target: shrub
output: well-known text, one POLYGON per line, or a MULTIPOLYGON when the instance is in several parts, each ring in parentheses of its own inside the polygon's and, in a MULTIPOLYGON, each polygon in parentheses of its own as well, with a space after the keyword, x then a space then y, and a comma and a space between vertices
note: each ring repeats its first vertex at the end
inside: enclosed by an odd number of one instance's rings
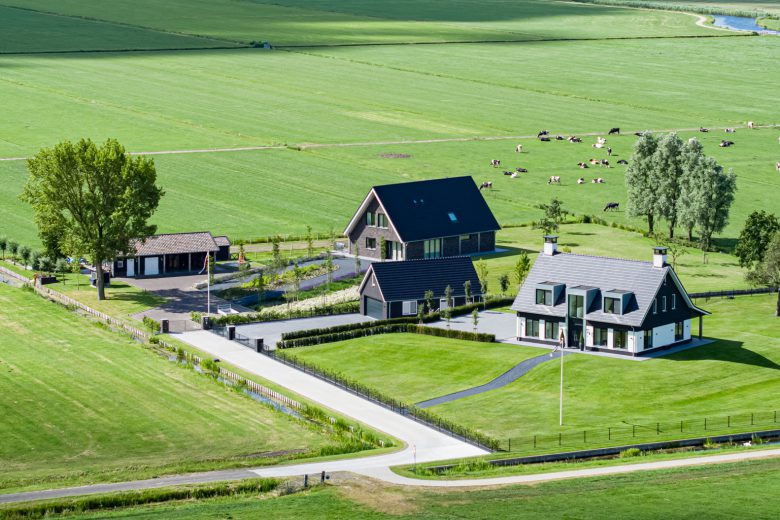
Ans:
POLYGON ((190 313, 190 317, 193 322, 200 324, 202 320, 202 316, 201 312, 193 311, 190 313))
POLYGON ((619 453, 619 457, 622 458, 628 458, 637 457, 642 455, 642 451, 638 448, 629 448, 625 450, 624 450, 619 453))
POLYGON ((145 326, 153 333, 159 333, 161 327, 160 323, 153 319, 147 316, 144 316, 142 321, 145 326))
POLYGON ((217 362, 211 359, 203 359, 200 365, 204 372, 214 377, 218 377, 220 370, 219 366, 217 362))
POLYGON ((234 314, 217 317, 213 321, 214 325, 220 326, 273 321, 320 316, 355 313, 359 311, 359 302, 355 301, 313 308, 305 311, 295 311, 274 313, 234 314))

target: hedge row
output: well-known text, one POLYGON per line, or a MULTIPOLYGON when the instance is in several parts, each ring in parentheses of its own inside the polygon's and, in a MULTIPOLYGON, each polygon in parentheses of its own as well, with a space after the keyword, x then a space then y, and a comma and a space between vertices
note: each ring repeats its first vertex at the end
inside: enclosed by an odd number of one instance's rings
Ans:
POLYGON ((344 388, 348 388, 355 393, 369 399, 383 404, 393 410, 414 418, 435 428, 446 431, 458 437, 466 439, 490 450, 499 451, 499 441, 480 432, 446 419, 442 418, 427 410, 418 408, 412 404, 405 403, 381 392, 359 381, 350 378, 336 371, 326 369, 300 361, 290 354, 277 350, 274 355, 288 363, 344 388))
POLYGON ((279 487, 280 481, 276 479, 263 478, 234 483, 224 483, 194 487, 153 489, 72 499, 65 499, 55 502, 27 505, 0 510, 0 519, 22 519, 43 518, 64 513, 77 513, 90 511, 111 509, 178 500, 199 499, 254 493, 266 493, 279 487))
MULTIPOLYGON (((307 337, 320 336, 389 325, 402 324, 415 324, 420 322, 419 318, 415 316, 404 317, 348 324, 335 326, 324 328, 318 328, 287 332, 282 334, 282 340, 285 341, 307 337)), ((505 306, 513 302, 513 298, 502 297, 500 298, 492 298, 483 303, 472 303, 452 308, 450 313, 452 317, 469 314, 475 309, 486 309, 505 306)), ((429 323, 437 321, 441 319, 441 313, 437 311, 433 313, 422 315, 422 323, 429 323)))
POLYGON ((373 326, 358 328, 337 332, 280 341, 276 344, 277 349, 284 349, 316 345, 341 341, 368 336, 392 333, 411 333, 479 342, 496 342, 495 335, 489 334, 431 327, 410 323, 402 323, 375 325, 373 321, 373 326))
POLYGON ((308 310, 303 310, 275 313, 234 314, 221 316, 213 319, 212 323, 217 326, 231 325, 292 319, 331 315, 355 313, 359 311, 359 302, 346 302, 337 304, 313 308, 308 310))

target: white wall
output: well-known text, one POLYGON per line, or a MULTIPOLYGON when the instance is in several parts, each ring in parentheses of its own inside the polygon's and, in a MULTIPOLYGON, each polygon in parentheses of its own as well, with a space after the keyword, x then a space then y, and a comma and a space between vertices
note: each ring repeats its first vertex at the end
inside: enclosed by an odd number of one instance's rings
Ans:
POLYGON ((521 337, 525 336, 525 327, 526 321, 524 317, 518 317, 517 320, 517 337, 521 337))
POLYGON ((634 347, 636 349, 631 352, 641 352, 644 348, 644 331, 639 330, 633 333, 634 337, 634 347))
POLYGON ((670 323, 672 324, 664 325, 659 327, 655 327, 653 330, 654 337, 653 338, 653 348, 656 348, 668 345, 675 342, 674 335, 674 323, 670 323))
POLYGON ((607 343, 606 347, 612 349, 610 348, 614 348, 614 332, 612 328, 608 328, 608 336, 607 343))
POLYGON ((590 325, 586 325, 585 340, 585 346, 588 347, 593 347, 594 343, 594 327, 590 325))
POLYGON ((545 338, 545 320, 539 320, 539 324, 538 339, 540 339, 544 340, 545 338))
POLYGON ((687 340, 691 339, 691 320, 689 319, 684 321, 684 329, 683 340, 687 340))

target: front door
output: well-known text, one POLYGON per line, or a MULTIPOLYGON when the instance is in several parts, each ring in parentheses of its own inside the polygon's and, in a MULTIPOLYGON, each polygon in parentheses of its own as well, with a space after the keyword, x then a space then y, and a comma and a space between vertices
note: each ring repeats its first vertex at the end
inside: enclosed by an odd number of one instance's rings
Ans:
POLYGON ((126 275, 128 277, 134 277, 135 275, 134 263, 134 259, 129 257, 126 261, 127 270, 126 275))
POLYGON ((568 338, 567 347, 574 348, 579 348, 584 344, 583 329, 583 325, 581 321, 570 320, 568 328, 568 338))

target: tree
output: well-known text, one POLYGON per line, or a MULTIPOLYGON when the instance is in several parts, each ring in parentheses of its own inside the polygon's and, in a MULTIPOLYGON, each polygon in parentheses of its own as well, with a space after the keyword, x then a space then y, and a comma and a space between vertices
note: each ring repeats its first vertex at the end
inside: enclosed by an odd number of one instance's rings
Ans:
POLYGON ((301 283, 304 277, 304 270, 300 267, 297 261, 294 265, 292 272, 293 288, 293 295, 296 301, 301 288, 301 283))
POLYGON ((329 293, 330 291, 331 284, 333 280, 333 273, 335 270, 335 266, 333 260, 332 252, 329 249, 326 253, 326 257, 324 265, 326 271, 327 289, 329 293))
POLYGON ((419 324, 423 324, 423 319, 425 308, 424 310, 425 305, 418 305, 417 316, 417 317, 419 324))
POLYGON ((331 226, 329 230, 330 243, 330 247, 331 251, 335 251, 336 249, 336 235, 333 227, 331 226))
POLYGON ((664 136, 658 141, 658 145, 653 156, 652 173, 653 181, 657 195, 656 214, 667 220, 669 232, 669 238, 673 238, 678 216, 678 205, 683 175, 683 168, 682 157, 685 146, 681 138, 675 133, 671 133, 664 136))
POLYGON ((29 247, 25 246, 21 246, 19 249, 19 255, 23 266, 26 267, 30 265, 31 251, 29 247))
POLYGON ((154 234, 156 226, 146 223, 157 207, 164 191, 156 185, 156 171, 152 160, 141 157, 130 157, 116 140, 108 139, 100 148, 90 140, 83 139, 76 143, 64 141, 50 149, 43 149, 27 162, 30 175, 20 198, 33 206, 40 234, 56 228, 61 234, 61 241, 69 249, 77 248, 87 252, 98 272, 97 281, 98 300, 105 300, 104 279, 102 275, 102 264, 118 255, 131 252, 133 240, 154 234))
POLYGON ((2 252, 2 259, 5 260, 5 253, 8 245, 8 241, 7 237, 3 236, 0 236, 0 249, 2 252))
POLYGON ((11 255, 12 261, 16 262, 16 255, 18 251, 19 247, 19 245, 16 241, 12 240, 9 240, 7 246, 9 251, 11 255))
POLYGON ((36 250, 32 250, 30 254, 29 260, 29 264, 32 270, 45 271, 45 269, 41 266, 40 261, 43 256, 41 252, 36 250))
POLYGON ((463 285, 464 285, 464 293, 466 300, 467 304, 472 302, 472 295, 471 282, 470 280, 466 280, 463 285))
POLYGON ((515 280, 518 286, 522 285, 523 282, 527 276, 530 271, 531 266, 531 262, 529 257, 526 251, 522 251, 519 258, 514 267, 514 274, 515 280))
POLYGON ((243 242, 239 243, 238 254, 239 267, 239 271, 244 271, 248 269, 248 265, 245 258, 245 250, 243 242))
POLYGON ((767 247, 762 261, 752 270, 748 273, 748 280, 755 285, 765 285, 777 288, 778 292, 776 307, 776 316, 780 317, 780 230, 774 234, 767 247))
POLYGON ((280 250, 280 245, 281 239, 278 234, 271 238, 272 244, 272 267, 276 269, 282 267, 282 262, 280 250))
POLYGON ((488 279, 487 281, 488 274, 488 270, 487 263, 481 259, 474 264, 481 287, 481 292, 483 295, 487 295, 488 279))
POLYGON ((506 274, 502 274, 499 278, 499 284, 502 296, 506 294, 509 288, 510 283, 510 279, 508 274, 504 273, 506 274))
POLYGON ((63 283, 66 283, 66 273, 69 271, 70 267, 67 262, 66 259, 62 257, 56 260, 55 267, 55 272, 62 277, 63 283))
POLYGON ((270 282, 270 278, 261 272, 254 278, 250 281, 248 285, 252 288, 256 289, 258 294, 258 303, 262 303, 263 296, 270 282))
POLYGON ((432 313, 433 311, 433 302, 434 294, 432 290, 426 290, 424 294, 424 298, 426 303, 428 313, 432 313))
POLYGON ((636 142, 625 176, 625 182, 627 190, 627 212, 630 217, 646 217, 649 233, 653 234, 657 205, 658 194, 654 176, 653 159, 658 146, 658 141, 652 134, 645 132, 636 142))
POLYGON ((748 217, 740 234, 734 253, 739 259, 740 266, 751 269, 758 264, 763 261, 766 249, 773 237, 780 229, 780 223, 775 215, 762 210, 752 212, 748 217))
POLYGON ((79 259, 81 255, 73 255, 70 267, 73 273, 76 274, 77 290, 80 290, 81 272, 81 267, 79 259))
POLYGON ((44 255, 39 258, 39 266, 42 271, 48 274, 51 274, 55 267, 54 263, 50 257, 44 255))
POLYGON ((728 223, 729 211, 734 199, 734 194, 736 190, 736 175, 730 170, 725 173, 723 169, 714 159, 707 157, 702 162, 702 183, 700 187, 700 196, 702 200, 697 217, 697 225, 701 238, 701 250, 706 251, 711 250, 713 234, 722 231, 728 223))
POLYGON ((561 201, 556 197, 551 200, 550 204, 541 204, 540 207, 544 212, 544 217, 535 224, 534 228, 542 230, 544 235, 548 235, 558 232, 560 224, 568 212, 563 209, 562 201, 561 201))
POLYGON ((386 260, 387 255, 386 246, 386 240, 384 237, 380 237, 379 241, 379 245, 380 261, 382 261, 386 260))
POLYGON ((474 332, 476 333, 477 331, 479 319, 479 314, 477 309, 475 307, 472 312, 472 320, 474 332))
POLYGON ((355 255, 354 259, 355 263, 355 276, 358 276, 360 273, 361 267, 360 250, 359 246, 356 241, 354 251, 355 249, 355 255))
POLYGON ((673 240, 665 240, 660 237, 655 237, 659 239, 659 243, 666 247, 668 255, 671 259, 671 264, 676 271, 678 259, 688 253, 687 249, 677 242, 673 240))
POLYGON ((307 257, 311 259, 314 255, 314 240, 312 232, 312 227, 309 225, 306 226, 307 230, 306 238, 307 248, 307 257))
POLYGON ((683 174, 680 180, 680 192, 677 207, 677 222, 687 230, 688 240, 693 242, 693 231, 698 222, 701 205, 704 199, 701 195, 702 172, 703 148, 700 142, 695 138, 690 138, 683 147, 681 159, 683 174))
POLYGON ((447 328, 451 327, 450 326, 450 322, 452 314, 453 300, 453 290, 451 286, 447 285, 444 293, 446 304, 446 308, 444 309, 443 314, 447 324, 447 328))

